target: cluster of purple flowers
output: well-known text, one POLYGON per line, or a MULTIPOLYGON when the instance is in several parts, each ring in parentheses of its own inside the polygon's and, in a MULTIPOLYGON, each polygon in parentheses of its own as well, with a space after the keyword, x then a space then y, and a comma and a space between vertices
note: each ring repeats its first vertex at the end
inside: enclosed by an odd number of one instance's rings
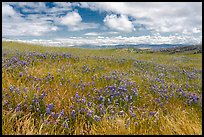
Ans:
MULTIPOLYGON (((5 53, 2 60, 3 66, 7 70, 15 71, 15 78, 32 82, 33 86, 27 87, 19 87, 14 85, 14 84, 4 89, 2 97, 3 103, 3 109, 6 109, 10 111, 25 111, 30 110, 30 112, 40 114, 40 116, 51 117, 55 122, 59 122, 58 119, 62 120, 62 124, 67 130, 76 119, 85 118, 91 122, 100 122, 104 117, 110 119, 118 116, 122 118, 128 116, 125 127, 129 126, 132 119, 154 117, 157 113, 157 109, 163 109, 165 113, 168 113, 166 103, 173 98, 186 102, 193 107, 193 104, 202 104, 202 97, 197 92, 192 94, 191 88, 196 89, 200 84, 192 84, 195 78, 200 78, 200 71, 196 70, 189 70, 172 67, 169 68, 163 65, 160 65, 145 61, 132 59, 133 64, 130 65, 133 67, 126 70, 113 70, 108 73, 97 75, 99 72, 107 69, 107 67, 98 65, 98 67, 87 64, 80 66, 68 64, 68 67, 73 67, 73 73, 79 74, 87 74, 89 77, 87 81, 80 77, 76 82, 74 78, 66 75, 53 75, 50 71, 41 76, 33 76, 27 73, 25 66, 29 67, 29 65, 33 66, 42 61, 51 60, 58 63, 64 59, 69 59, 74 62, 80 61, 79 57, 75 57, 68 53, 45 53, 31 52, 24 55, 10 57, 9 59, 5 53), (54 89, 41 87, 41 85, 45 86, 52 84, 53 80, 61 89, 68 86, 76 92, 71 99, 70 109, 60 108, 60 111, 57 111, 56 104, 44 101, 45 97, 51 95, 50 91, 54 91, 54 89), (182 80, 188 79, 188 84, 180 85, 171 81, 171 79, 182 80), (149 105, 156 105, 155 109, 150 111, 144 103, 148 101, 149 105), (135 77, 139 77, 141 81, 137 84, 134 80, 135 77), (16 102, 10 102, 17 98, 16 102), (138 112, 137 110, 141 109, 142 113, 138 112), (149 83, 149 86, 142 83, 149 83)), ((107 61, 107 64, 111 64, 116 63, 120 66, 124 65, 129 60, 125 59, 116 59, 112 57, 88 57, 83 60, 91 58, 100 61, 107 61)), ((65 74, 67 68, 64 64, 57 72, 65 74)), ((134 122, 135 125, 138 125, 138 122, 134 122)))

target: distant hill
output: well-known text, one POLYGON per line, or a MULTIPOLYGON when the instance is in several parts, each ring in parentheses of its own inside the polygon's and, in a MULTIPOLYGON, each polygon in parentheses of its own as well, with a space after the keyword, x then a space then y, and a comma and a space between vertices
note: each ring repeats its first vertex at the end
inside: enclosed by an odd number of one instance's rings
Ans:
POLYGON ((160 52, 166 52, 171 53, 174 54, 172 53, 184 52, 188 52, 196 54, 197 53, 202 53, 202 45, 194 45, 190 46, 181 46, 170 48, 163 49, 159 49, 160 52))
POLYGON ((144 46, 140 46, 124 47, 126 46, 122 47, 123 46, 115 48, 118 49, 125 49, 130 52, 138 52, 136 53, 147 52, 152 53, 159 52, 172 54, 177 53, 189 53, 193 54, 202 53, 202 47, 201 43, 200 45, 173 45, 167 44, 164 44, 160 45, 152 45, 148 46, 147 44, 147 46, 143 45, 144 46), (152 48, 150 47, 154 47, 153 46, 157 48, 152 48))
POLYGON ((126 48, 130 49, 128 48, 139 49, 152 49, 154 50, 159 49, 163 49, 175 47, 187 46, 191 46, 190 45, 178 44, 123 44, 107 45, 90 45, 86 44, 88 45, 73 46, 73 47, 86 48, 111 48, 122 49, 126 48))

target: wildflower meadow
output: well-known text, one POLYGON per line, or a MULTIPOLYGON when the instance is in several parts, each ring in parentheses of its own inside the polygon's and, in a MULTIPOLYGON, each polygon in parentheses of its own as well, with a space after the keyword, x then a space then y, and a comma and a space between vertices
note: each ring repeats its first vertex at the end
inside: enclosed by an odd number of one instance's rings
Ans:
POLYGON ((90 49, 42 46, 32 45, 14 42, 2 42, 2 134, 7 135, 32 134, 71 135, 75 134, 80 135, 130 134, 137 135, 184 135, 193 134, 202 135, 202 53, 195 54, 189 53, 179 53, 171 54, 158 52, 154 53, 144 52, 136 52, 132 49, 90 49))

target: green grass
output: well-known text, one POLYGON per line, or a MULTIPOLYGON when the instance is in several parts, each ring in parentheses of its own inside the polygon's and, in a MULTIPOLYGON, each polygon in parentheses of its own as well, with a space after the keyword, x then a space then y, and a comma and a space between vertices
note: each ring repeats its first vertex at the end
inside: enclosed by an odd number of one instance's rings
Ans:
MULTIPOLYGON (((4 97, 2 100, 3 107, 2 112, 2 134, 157 134, 202 134, 202 109, 200 100, 202 92, 202 72, 202 54, 180 53, 172 54, 162 53, 130 52, 125 49, 86 49, 58 47, 49 47, 12 42, 2 42, 2 90, 2 94, 4 97), (95 90, 103 89, 107 86, 111 86, 115 84, 121 87, 121 80, 132 83, 136 82, 136 86, 131 85, 127 86, 128 95, 132 94, 131 88, 137 88, 138 97, 134 97, 132 102, 127 103, 127 108, 123 104, 118 108, 125 111, 123 116, 116 114, 108 120, 106 118, 111 115, 109 111, 102 117, 99 123, 91 119, 87 119, 84 114, 78 114, 75 120, 71 120, 71 111, 70 106, 82 108, 87 108, 87 106, 81 105, 71 100, 71 97, 75 97, 77 91, 80 97, 86 96, 89 91, 92 98, 98 96, 95 90), (47 95, 40 104, 40 110, 44 112, 48 104, 53 103, 54 105, 53 112, 58 113, 63 109, 66 115, 69 119, 69 128, 63 128, 64 117, 59 117, 56 121, 50 116, 43 114, 40 118, 37 111, 30 112, 29 109, 35 94, 39 97, 44 90, 47 95), (188 105, 189 97, 178 97, 177 89, 180 89, 187 94, 195 93, 199 98, 199 102, 188 105), (168 89, 166 95, 170 95, 174 93, 173 97, 166 100, 157 93, 155 95, 153 91, 150 87, 150 84, 157 86, 158 90, 168 89), (25 61, 29 64, 25 66, 12 63, 8 66, 10 59, 15 56, 18 60, 25 61), (15 109, 18 103, 22 105, 26 103, 26 107, 20 111, 10 111, 9 108, 15 109), (137 118, 131 118, 129 110, 129 106, 135 106, 134 112, 137 118), (155 100, 157 98, 161 98, 163 105, 161 108, 155 100), (46 81, 49 72, 55 79, 46 81), (71 56, 66 58, 61 55, 68 52, 71 56), (148 116, 150 111, 156 112, 155 116, 148 116), (10 92, 11 85, 15 87, 14 92, 10 92), (158 82, 155 78, 158 78, 164 82, 158 82), (46 120, 53 123, 46 125, 46 120), (130 124, 126 127, 128 120, 130 118, 130 124), (23 73, 22 77, 18 77, 20 72, 23 73), (15 90, 17 88, 19 88, 20 94, 15 90), (45 59, 40 55, 46 55, 45 59), (27 88, 27 92, 24 92, 24 88, 27 88), (28 96, 27 101, 24 97, 28 96), (33 56, 28 54, 32 52, 33 56), (35 78, 42 80, 33 80, 35 78), (94 80, 94 86, 91 85, 94 80), (173 88, 169 87, 174 84, 173 88), (71 82, 67 82, 69 78, 71 82), (146 113, 146 117, 142 116, 146 113), (56 58, 51 58, 56 55, 56 58), (4 102, 9 102, 9 105, 4 102), (84 89, 82 89, 84 83, 84 89), (141 61, 137 63, 134 62, 141 61), (111 78, 111 80, 106 79, 111 78)), ((91 101, 97 106, 90 108, 95 110, 98 116, 99 108, 96 107, 100 104, 95 99, 87 98, 87 102, 91 101)), ((110 105, 105 105, 105 109, 109 110, 110 105)), ((115 102, 111 105, 115 108, 115 102)), ((108 95, 104 95, 106 100, 108 95)))

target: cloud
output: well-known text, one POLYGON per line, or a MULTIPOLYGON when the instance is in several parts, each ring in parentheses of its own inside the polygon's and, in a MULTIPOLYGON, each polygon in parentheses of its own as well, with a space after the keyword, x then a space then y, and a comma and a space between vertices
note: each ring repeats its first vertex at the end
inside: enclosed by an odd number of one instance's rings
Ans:
POLYGON ((10 6, 6 4, 3 3, 2 6, 2 15, 3 17, 8 16, 12 16, 16 15, 16 13, 14 9, 10 6))
POLYGON ((193 28, 192 32, 193 30, 193 33, 201 33, 201 28, 193 28))
POLYGON ((134 28, 134 27, 131 21, 129 21, 127 16, 123 15, 122 15, 118 17, 117 15, 113 14, 109 15, 107 15, 104 20, 104 24, 110 28, 110 29, 118 31, 126 32, 130 32, 135 29, 134 28))
MULTIPOLYGON (((10 4, 11 3, 3 3, 2 6, 2 35, 5 36, 43 36, 41 35, 48 33, 46 32, 55 31, 59 29, 59 28, 51 23, 52 22, 47 21, 48 17, 49 16, 44 15, 36 14, 23 17, 23 15, 15 10, 10 4)), ((24 5, 23 3, 20 4, 24 5)), ((28 5, 31 6, 31 5, 32 4, 28 5)))
POLYGON ((109 32, 99 32, 101 33, 95 32, 90 32, 83 34, 86 36, 94 36, 107 35, 116 35, 120 33, 118 32, 111 31, 109 32))
POLYGON ((2 3, 2 35, 5 36, 42 36, 50 33, 47 32, 52 32, 60 30, 60 25, 63 25, 62 24, 67 26, 69 31, 77 31, 87 29, 91 29, 96 28, 100 25, 99 24, 91 23, 84 23, 82 20, 81 16, 75 11, 69 12, 71 9, 71 4, 69 3, 53 3, 54 7, 47 7, 45 3, 37 2, 22 2, 18 3, 12 2, 6 2, 2 3), (57 16, 59 15, 65 11, 68 12, 65 17, 61 16, 57 16), (17 8, 21 8, 23 12, 30 13, 28 14, 23 14, 18 10, 15 9, 17 8), (47 14, 42 14, 42 12, 46 13, 47 14))
POLYGON ((175 35, 170 36, 166 36, 154 35, 156 36, 144 35, 146 36, 141 36, 135 37, 137 36, 127 37, 120 36, 112 37, 102 37, 100 36, 96 37, 80 38, 78 37, 74 39, 70 38, 60 38, 55 40, 58 41, 59 41, 65 44, 66 45, 87 45, 92 45, 97 46, 104 45, 108 45, 127 44, 192 44, 199 43, 202 39, 202 37, 183 36, 173 36, 175 35))
POLYGON ((100 33, 92 32, 88 33, 86 33, 83 35, 90 36, 96 36, 100 35, 100 33))
POLYGON ((68 12, 70 13, 66 13, 68 14, 62 18, 61 23, 65 25, 72 26, 74 26, 81 22, 82 20, 81 16, 76 12, 68 12))
POLYGON ((167 32, 179 33, 181 34, 186 32, 184 31, 188 31, 189 33, 193 33, 193 30, 195 27, 201 30, 202 26, 202 3, 200 2, 146 2, 94 2, 82 2, 78 5, 83 8, 88 8, 95 11, 114 13, 128 16, 132 17, 137 20, 133 21, 133 24, 141 24, 145 25, 146 29, 156 32, 166 33, 167 32))
POLYGON ((99 26, 99 24, 93 23, 86 23, 82 22, 82 19, 78 12, 74 11, 67 13, 65 16, 60 18, 60 23, 66 26, 67 26, 69 31, 77 31, 81 30, 90 29, 98 28, 99 26))
POLYGON ((99 46, 106 45, 108 46, 122 44, 128 45, 126 44, 198 44, 202 40, 202 36, 198 37, 186 36, 173 36, 175 35, 169 36, 164 36, 156 35, 152 36, 148 35, 135 37, 136 36, 128 37, 123 37, 119 35, 120 36, 112 37, 104 37, 100 36, 96 37, 86 37, 88 38, 81 37, 77 37, 61 38, 57 38, 50 40, 42 40, 44 39, 38 40, 28 40, 30 41, 22 40, 18 40, 18 41, 36 44, 40 44, 50 46, 65 46, 63 47, 70 46, 79 46, 86 45, 99 46))
POLYGON ((2 36, 32 36, 44 36, 60 34, 60 35, 66 33, 69 35, 73 34, 74 32, 67 33, 66 31, 75 31, 86 30, 81 32, 75 32, 78 34, 82 33, 87 38, 68 38, 68 39, 72 45, 77 44, 89 43, 90 44, 102 44, 131 43, 183 43, 193 43, 202 41, 202 3, 200 2, 193 3, 185 2, 169 2, 171 3, 156 2, 158 3, 144 2, 131 3, 127 2, 99 2, 95 3, 90 2, 74 3, 67 2, 59 3, 57 2, 50 4, 54 6, 48 6, 47 3, 41 2, 2 2, 2 36), (102 21, 103 25, 92 22, 85 22, 81 16, 75 8, 79 6, 82 8, 88 8, 94 11, 104 12, 106 15, 102 21), (123 36, 114 37, 117 35, 123 35, 123 34, 131 36, 136 35, 140 37, 121 37, 123 36), (97 29, 91 31, 87 29, 97 29), (54 34, 49 32, 57 32, 54 34), (68 28, 66 30, 62 27, 68 28), (148 33, 151 36, 147 36, 148 33), (141 35, 147 35, 145 36, 139 36, 141 35))
POLYGON ((45 10, 46 8, 46 6, 44 2, 8 2, 6 3, 23 9, 21 10, 24 12, 32 13, 35 12, 39 13, 45 10))
POLYGON ((8 3, 17 7, 22 8, 22 11, 26 13, 40 13, 44 12, 44 13, 48 14, 52 13, 59 14, 63 13, 67 11, 71 11, 72 10, 72 6, 70 2, 53 2, 54 7, 48 7, 45 2, 8 2, 8 3))

